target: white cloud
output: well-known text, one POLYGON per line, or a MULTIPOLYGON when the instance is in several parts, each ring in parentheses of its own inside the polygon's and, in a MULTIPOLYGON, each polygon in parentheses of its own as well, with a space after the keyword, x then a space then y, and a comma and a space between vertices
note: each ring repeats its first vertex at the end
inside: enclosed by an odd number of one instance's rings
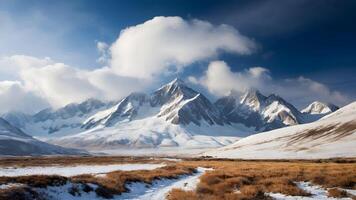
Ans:
POLYGON ((31 113, 43 108, 49 106, 46 100, 37 95, 23 87, 23 86, 20 82, 16 81, 0 81, 0 113, 12 111, 18 111, 27 112, 31 113))
POLYGON ((7 56, 0 58, 0 80, 17 80, 21 77, 19 77, 19 72, 24 69, 26 69, 40 67, 54 63, 51 59, 47 57, 42 59, 30 56, 22 55, 14 55, 12 56, 7 56))
POLYGON ((116 100, 123 97, 133 91, 139 91, 146 87, 150 83, 143 82, 133 78, 120 76, 113 72, 111 68, 105 67, 93 70, 84 70, 69 66, 62 63, 58 63, 48 58, 39 59, 35 57, 20 55, 0 58, 0 72, 6 72, 6 78, 12 77, 15 81, 0 81, 0 113, 7 112, 13 110, 28 112, 34 112, 49 106, 58 107, 63 106, 69 103, 80 102, 90 98, 95 98, 103 100, 116 100))
POLYGON ((267 69, 260 67, 254 67, 242 72, 232 72, 229 66, 223 61, 214 61, 209 64, 208 68, 203 76, 199 79, 192 77, 188 79, 193 83, 199 83, 206 87, 211 93, 220 96, 227 95, 232 89, 238 92, 242 92, 251 87, 258 87, 263 79, 264 80, 270 79, 267 69))
POLYGON ((194 20, 187 21, 179 17, 156 17, 141 24, 124 29, 116 41, 111 47, 111 66, 119 75, 142 78, 151 78, 157 75, 178 71, 188 65, 200 60, 204 60, 216 57, 222 51, 239 54, 250 54, 256 49, 256 45, 254 41, 240 34, 237 30, 230 26, 226 25, 215 26, 206 21, 194 20))
POLYGON ((76 69, 68 66, 62 63, 56 63, 51 65, 47 65, 40 68, 34 68, 26 69, 21 72, 21 77, 26 87, 32 90, 38 92, 42 96, 48 100, 52 105, 57 106, 61 106, 68 103, 82 101, 91 97, 100 96, 100 93, 95 86, 90 83, 85 75, 85 71, 76 69))
POLYGON ((350 101, 348 97, 337 91, 330 90, 326 85, 311 79, 303 77, 292 78, 290 79, 276 80, 272 78, 267 68, 259 67, 253 67, 247 70, 239 72, 233 72, 229 66, 224 61, 212 61, 209 65, 203 76, 198 78, 194 77, 189 77, 188 80, 195 84, 199 84, 205 87, 208 91, 214 95, 219 96, 227 95, 232 90, 242 93, 249 88, 256 88, 267 94, 275 93, 275 94, 279 95, 298 106, 304 106, 316 100, 334 103, 339 105, 343 105, 350 101))
MULTIPOLYGON (((50 105, 54 107, 59 107, 70 103, 83 101, 88 98, 95 98, 103 100, 116 100, 125 96, 134 91, 141 91, 155 84, 166 77, 165 75, 182 70, 187 66, 197 61, 208 61, 217 57, 221 51, 238 54, 251 54, 257 47, 254 41, 242 35, 235 28, 225 25, 215 26, 207 22, 196 20, 186 21, 179 17, 156 17, 141 24, 124 29, 118 38, 111 46, 103 42, 97 42, 97 49, 100 56, 98 62, 107 66, 92 70, 85 70, 57 62, 49 58, 38 58, 30 56, 18 55, 0 57, 0 113, 15 110, 33 112, 50 105)), ((268 69, 261 67, 255 67, 239 72, 233 72, 224 61, 212 61, 201 78, 189 77, 188 80, 196 84, 200 84, 207 88, 211 93, 219 96, 227 94, 230 90, 243 91, 251 87, 258 88, 267 93, 273 92, 290 99, 301 101, 309 100, 313 98, 343 104, 348 98, 338 92, 329 90, 325 85, 303 77, 279 81, 273 80, 268 69)))

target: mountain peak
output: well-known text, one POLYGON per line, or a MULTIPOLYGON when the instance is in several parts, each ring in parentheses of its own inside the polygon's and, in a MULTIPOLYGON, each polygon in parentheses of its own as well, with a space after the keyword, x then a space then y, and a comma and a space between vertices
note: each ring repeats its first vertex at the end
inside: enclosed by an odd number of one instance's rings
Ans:
POLYGON ((315 114, 325 114, 333 112, 337 110, 339 108, 335 105, 330 103, 326 103, 318 101, 315 101, 313 102, 301 111, 302 113, 315 114))
POLYGON ((259 90, 252 88, 250 88, 242 95, 240 103, 243 104, 247 105, 255 110, 259 110, 259 109, 261 105, 265 100, 267 97, 263 95, 259 92, 259 90))
POLYGON ((166 84, 165 84, 158 89, 157 91, 161 90, 163 89, 168 90, 181 87, 187 87, 185 83, 182 79, 178 78, 176 78, 170 82, 166 84))
POLYGON ((177 78, 167 84, 164 85, 153 93, 151 96, 151 102, 153 106, 160 105, 162 105, 179 97, 181 97, 185 99, 192 98, 198 94, 198 92, 197 92, 186 85, 181 79, 177 78))

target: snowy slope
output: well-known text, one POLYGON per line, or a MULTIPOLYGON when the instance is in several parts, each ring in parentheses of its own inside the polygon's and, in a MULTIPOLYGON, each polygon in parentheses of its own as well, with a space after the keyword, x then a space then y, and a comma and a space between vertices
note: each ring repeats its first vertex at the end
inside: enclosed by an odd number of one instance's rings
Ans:
POLYGON ((226 117, 229 122, 236 123, 241 123, 249 127, 253 127, 257 131, 274 130, 272 129, 280 128, 285 126, 294 125, 302 123, 302 114, 292 105, 280 97, 274 94, 267 96, 262 95, 259 91, 254 89, 250 89, 241 96, 237 95, 233 92, 228 96, 218 99, 215 104, 226 117))
POLYGON ((342 157, 356 157, 356 102, 354 102, 325 117, 318 121, 307 124, 298 125, 274 130, 257 134, 244 138, 233 144, 222 148, 206 152, 204 155, 217 157, 230 158, 264 159, 299 158, 319 158, 342 157))
POLYGON ((90 116, 98 112, 107 108, 113 104, 111 103, 104 103, 98 100, 93 99, 89 99, 79 104, 73 103, 61 108, 54 110, 49 108, 41 111, 33 115, 27 115, 22 113, 16 112, 5 113, 2 117, 13 125, 21 129, 25 132, 38 137, 55 137, 59 136, 68 135, 82 131, 81 127, 84 120, 90 116))
POLYGON ((230 124, 214 105, 203 95, 188 87, 183 81, 176 79, 160 88, 149 95, 138 93, 134 93, 125 98, 113 107, 98 113, 88 118, 83 125, 88 130, 81 133, 66 137, 51 140, 51 142, 61 145, 92 150, 97 149, 142 148, 173 147, 188 148, 211 148, 220 147, 232 143, 241 137, 253 133, 254 131, 240 124, 230 124))
POLYGON ((26 134, 19 129, 15 127, 10 124, 4 119, 0 118, 0 155, 10 155, 14 156, 21 155, 42 155, 65 154, 75 154, 84 153, 79 151, 71 149, 68 149, 53 145, 37 140, 26 134))

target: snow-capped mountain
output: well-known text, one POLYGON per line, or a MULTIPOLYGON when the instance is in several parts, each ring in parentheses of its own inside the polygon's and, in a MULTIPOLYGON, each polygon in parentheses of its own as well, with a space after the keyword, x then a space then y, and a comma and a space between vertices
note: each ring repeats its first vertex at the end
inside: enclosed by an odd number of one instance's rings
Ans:
POLYGON ((21 113, 15 112, 5 113, 2 117, 8 121, 13 125, 32 135, 36 136, 47 137, 54 137, 66 135, 80 132, 81 127, 84 120, 90 116, 102 110, 107 108, 113 104, 107 104, 95 99, 89 99, 81 103, 73 103, 61 108, 54 110, 49 108, 41 111, 33 115, 28 115, 21 113))
POLYGON ((335 111, 339 109, 340 108, 335 105, 330 103, 325 103, 317 101, 315 101, 309 105, 301 111, 302 113, 311 114, 328 114, 335 111))
POLYGON ((232 125, 220 112, 205 96, 190 88, 182 80, 176 79, 150 94, 134 93, 121 100, 118 104, 106 110, 100 112, 90 117, 84 122, 83 127, 89 130, 75 135, 53 140, 56 144, 64 145, 74 147, 91 149, 95 148, 102 149, 108 149, 124 147, 144 148, 165 147, 209 148, 222 146, 237 140, 239 136, 243 136, 254 131, 240 124, 232 125))
POLYGON ((318 120, 323 117, 339 109, 339 107, 329 103, 325 103, 317 101, 315 101, 302 110, 301 111, 303 115, 303 121, 306 123, 312 122, 318 120))
POLYGON ((181 80, 176 79, 149 94, 141 93, 133 93, 124 98, 117 103, 104 103, 98 100, 90 99, 80 104, 70 104, 57 110, 45 109, 32 116, 19 113, 9 113, 3 116, 11 123, 34 136, 42 138, 49 142, 69 147, 89 149, 108 149, 139 148, 174 147, 199 149, 220 147, 234 142, 243 137, 262 131, 309 122, 316 119, 309 117, 310 114, 300 112, 292 105, 277 95, 264 96, 257 90, 250 90, 241 96, 233 93, 218 100, 213 104, 202 94, 191 88, 181 80))
POLYGON ((71 155, 84 153, 81 151, 72 149, 68 149, 57 146, 43 142, 37 140, 21 131, 21 130, 13 126, 8 122, 2 118, 0 118, 0 156, 3 155, 19 156, 28 155, 44 155, 67 154, 71 154, 71 155))
POLYGON ((198 126, 204 123, 211 125, 219 125, 230 124, 228 122, 208 99, 203 95, 190 88, 180 79, 176 79, 157 90, 150 95, 147 95, 143 93, 133 93, 123 99, 116 105, 111 108, 98 113, 89 118, 84 122, 83 127, 87 129, 94 127, 100 124, 107 126, 111 126, 121 121, 131 121, 137 118, 139 113, 141 117, 155 115, 173 124, 189 125, 191 123, 198 126), (146 111, 149 115, 145 115, 146 111), (159 110, 156 114, 155 112, 159 110))
POLYGON ((356 157, 356 101, 328 115, 317 121, 311 123, 292 126, 261 133, 244 138, 231 145, 218 149, 207 152, 203 155, 209 156, 225 158, 265 159, 297 158, 301 158, 305 159, 310 158, 356 157))
POLYGON ((258 91, 259 90, 251 89, 241 96, 237 95, 233 92, 228 96, 219 99, 214 103, 226 117, 229 122, 236 123, 240 123, 245 125, 249 127, 253 127, 257 131, 261 131, 270 130, 286 126, 299 124, 302 123, 302 114, 292 105, 279 96, 273 94, 268 96, 265 96, 258 91))
POLYGON ((168 84, 162 87, 153 93, 150 98, 152 107, 161 106, 160 113, 157 115, 160 117, 165 117, 167 121, 170 121, 174 124, 182 124, 187 125, 193 123, 199 126, 203 122, 204 122, 210 125, 220 125, 229 124, 224 118, 219 111, 214 106, 205 96, 186 86, 183 81, 179 79, 175 79, 175 80, 168 84))

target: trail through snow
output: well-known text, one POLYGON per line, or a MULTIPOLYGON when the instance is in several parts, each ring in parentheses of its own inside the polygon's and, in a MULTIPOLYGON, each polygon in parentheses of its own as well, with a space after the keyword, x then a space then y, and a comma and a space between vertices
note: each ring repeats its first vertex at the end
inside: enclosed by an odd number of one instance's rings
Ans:
MULTIPOLYGON (((172 189, 177 188, 185 190, 194 190, 199 181, 199 177, 206 171, 211 169, 198 167, 197 172, 192 175, 187 175, 181 176, 177 179, 163 179, 154 181, 152 184, 146 184, 141 182, 133 183, 127 185, 130 191, 126 193, 120 195, 116 195, 111 199, 116 200, 165 200, 167 195, 172 189)), ((82 191, 79 195, 72 196, 68 191, 75 185, 78 188, 82 187, 78 184, 69 183, 59 187, 38 188, 37 191, 50 199, 55 200, 88 200, 103 199, 96 195, 94 191, 89 192, 87 193, 82 191)), ((89 185, 95 190, 97 187, 97 185, 91 184, 89 185)))
POLYGON ((133 183, 127 186, 131 192, 125 193, 114 199, 121 200, 164 200, 169 192, 173 189, 177 188, 185 190, 194 190, 199 181, 199 177, 206 171, 210 169, 199 167, 194 175, 184 176, 178 180, 174 179, 156 180, 152 185, 148 185, 143 183, 133 183))

